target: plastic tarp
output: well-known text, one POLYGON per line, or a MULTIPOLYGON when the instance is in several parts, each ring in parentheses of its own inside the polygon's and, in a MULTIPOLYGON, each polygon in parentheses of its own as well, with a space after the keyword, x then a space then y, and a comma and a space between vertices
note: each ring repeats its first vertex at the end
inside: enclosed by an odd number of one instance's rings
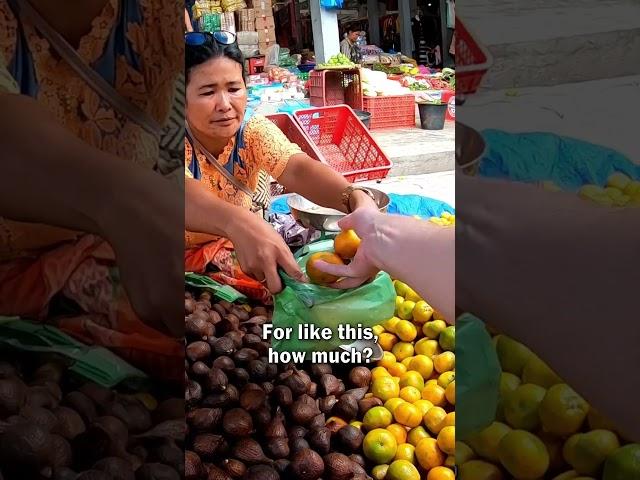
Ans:
MULTIPOLYGON (((424 218, 428 218, 434 216, 439 216, 445 211, 455 215, 455 209, 445 202, 431 198, 418 195, 389 194, 390 202, 388 213, 410 216, 419 216, 424 218)), ((290 213, 286 196, 282 196, 274 199, 271 206, 271 213, 284 214, 290 213)))
POLYGON ((563 190, 576 191, 585 184, 604 185, 608 177, 615 172, 622 172, 635 179, 640 179, 640 165, 635 164, 625 156, 609 148, 570 138, 548 133, 525 133, 515 134, 497 130, 484 130, 482 134, 488 146, 487 152, 480 165, 479 175, 488 177, 509 179, 524 182, 552 181, 563 190))

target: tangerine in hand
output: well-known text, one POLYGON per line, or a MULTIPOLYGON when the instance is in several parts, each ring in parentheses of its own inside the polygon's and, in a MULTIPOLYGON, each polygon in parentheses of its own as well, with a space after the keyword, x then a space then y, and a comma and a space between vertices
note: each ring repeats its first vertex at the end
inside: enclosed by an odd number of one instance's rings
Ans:
POLYGON ((353 229, 341 231, 334 239, 334 250, 343 260, 351 259, 355 256, 361 241, 361 240, 353 229))
POLYGON ((318 269, 316 265, 318 261, 323 261, 327 263, 339 265, 344 265, 344 263, 338 255, 332 252, 317 252, 312 254, 307 261, 306 268, 306 273, 310 281, 315 284, 322 285, 327 285, 336 282, 340 277, 326 273, 318 269))

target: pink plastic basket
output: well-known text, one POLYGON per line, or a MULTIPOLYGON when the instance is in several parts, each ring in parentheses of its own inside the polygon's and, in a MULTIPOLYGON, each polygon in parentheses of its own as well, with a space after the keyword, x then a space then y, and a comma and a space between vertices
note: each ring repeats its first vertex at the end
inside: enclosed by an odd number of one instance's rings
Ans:
POLYGON ((311 105, 319 107, 345 104, 357 110, 362 110, 363 106, 363 91, 361 81, 360 69, 348 69, 346 70, 315 70, 310 72, 309 79, 309 95, 311 105))
POLYGON ((306 134, 321 153, 325 162, 337 171, 343 174, 348 181, 353 182, 381 179, 385 178, 393 165, 372 137, 367 129, 348 105, 322 107, 300 110, 294 114, 298 122, 306 134))

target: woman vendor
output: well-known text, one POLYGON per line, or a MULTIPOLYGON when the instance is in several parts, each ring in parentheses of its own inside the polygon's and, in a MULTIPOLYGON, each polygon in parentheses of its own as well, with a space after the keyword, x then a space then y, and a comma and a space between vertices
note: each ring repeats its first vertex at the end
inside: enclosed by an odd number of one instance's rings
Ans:
POLYGON ((271 294, 280 291, 281 283, 277 270, 279 266, 291 276, 302 280, 303 276, 286 244, 274 229, 259 215, 252 211, 252 200, 262 171, 267 172, 289 191, 298 193, 316 204, 346 212, 363 208, 378 209, 369 190, 351 186, 343 176, 304 153, 294 144, 267 118, 257 115, 246 121, 247 90, 243 73, 243 58, 233 34, 226 32, 192 32, 185 35, 187 137, 185 143, 186 193, 186 269, 202 270, 209 261, 220 270, 217 278, 235 285, 246 274, 265 285, 271 294), (232 250, 240 268, 236 267, 232 250))
POLYGON ((58 3, 45 0, 0 0, 0 149, 3 155, 0 164, 0 315, 17 316, 51 322, 85 343, 107 346, 147 372, 182 380, 184 348, 175 338, 184 334, 183 302, 174 296, 184 288, 183 260, 182 112, 176 122, 175 92, 183 72, 182 23, 183 5, 179 2, 150 2, 139 0, 73 0, 61 8, 58 3), (162 152, 178 150, 178 182, 171 183, 159 173, 168 173, 162 152), (145 127, 144 122, 166 126, 162 133, 145 127), (126 114, 133 104, 145 122, 126 114), (107 82, 109 89, 96 89, 96 82, 107 82), (92 71, 98 76, 98 81, 87 81, 92 71))

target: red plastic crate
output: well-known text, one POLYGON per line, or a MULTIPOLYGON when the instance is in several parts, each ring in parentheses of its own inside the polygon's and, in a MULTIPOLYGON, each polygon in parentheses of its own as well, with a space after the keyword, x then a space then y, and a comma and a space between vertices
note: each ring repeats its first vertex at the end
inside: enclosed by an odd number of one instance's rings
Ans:
POLYGON ((474 40, 473 36, 458 17, 456 17, 456 27, 455 31, 456 41, 455 45, 456 61, 455 73, 456 77, 456 91, 461 94, 470 94, 476 92, 479 87, 483 77, 491 65, 493 60, 488 50, 474 40))
MULTIPOLYGON (((276 113, 265 116, 271 121, 280 129, 291 142, 298 145, 302 151, 314 159, 326 164, 327 163, 324 159, 318 148, 314 145, 293 117, 287 113, 276 113)), ((272 195, 277 195, 285 193, 285 188, 276 182, 272 182, 271 187, 271 191, 272 195)))
POLYGON ((309 95, 311 105, 319 107, 345 104, 356 110, 362 110, 363 106, 363 92, 360 71, 359 69, 350 69, 346 70, 314 70, 309 73, 309 95))
POLYGON ((407 95, 371 97, 364 97, 364 111, 371 113, 370 130, 388 128, 416 127, 415 99, 415 95, 409 94, 407 95))
POLYGON ((307 135, 320 151, 326 163, 339 172, 350 182, 382 179, 387 176, 393 164, 378 145, 362 122, 358 118, 350 107, 345 105, 341 105, 300 110, 294 113, 295 117, 307 135))

